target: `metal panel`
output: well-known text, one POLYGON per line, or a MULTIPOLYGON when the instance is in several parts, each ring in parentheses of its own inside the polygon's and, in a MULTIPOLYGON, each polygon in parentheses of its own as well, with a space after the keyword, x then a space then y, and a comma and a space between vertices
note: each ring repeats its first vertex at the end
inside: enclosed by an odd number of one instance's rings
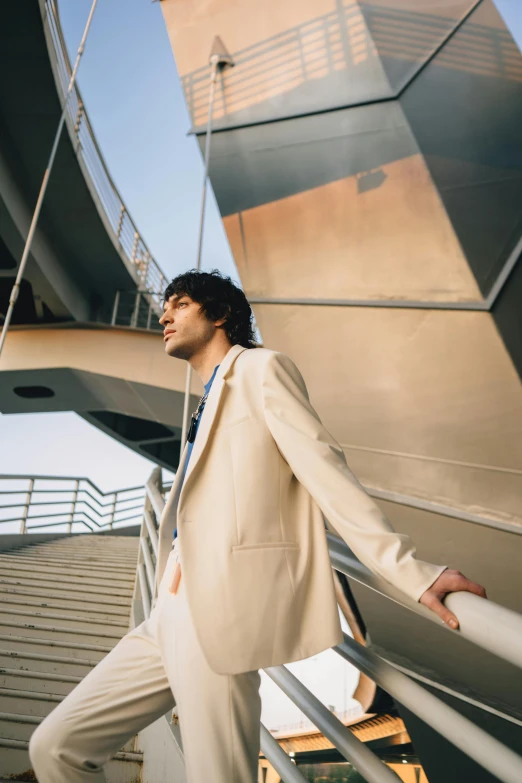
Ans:
POLYGON ((483 294, 487 295, 511 250, 522 234, 522 60, 522 56, 490 0, 482 3, 466 23, 401 97, 401 104, 472 269, 483 294))
POLYGON ((402 310, 359 308, 256 305, 256 320, 267 346, 289 354, 303 373, 312 401, 328 430, 343 445, 348 463, 362 484, 428 499, 503 520, 521 523, 520 500, 522 493, 522 402, 519 378, 489 313, 402 310))
POLYGON ((481 297, 442 204, 399 105, 392 102, 215 134, 211 179, 243 285, 250 296, 398 299, 478 301, 481 297))
POLYGON ((476 0, 421 0, 376 0, 359 0, 359 5, 379 57, 393 90, 397 91, 410 79, 432 54, 452 33, 466 13, 476 5, 476 0))

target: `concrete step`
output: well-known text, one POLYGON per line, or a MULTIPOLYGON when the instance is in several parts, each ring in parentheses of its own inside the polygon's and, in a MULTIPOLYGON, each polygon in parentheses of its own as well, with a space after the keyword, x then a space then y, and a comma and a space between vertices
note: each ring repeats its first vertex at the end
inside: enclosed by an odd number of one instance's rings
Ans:
MULTIPOLYGON (((38 716, 33 716, 22 714, 4 713, 0 712, 0 738, 7 739, 24 740, 28 742, 32 734, 36 728, 42 721, 44 717, 38 716)), ((138 746, 138 735, 133 735, 123 746, 120 750, 123 752, 134 753, 140 753, 138 746)))
POLYGON ((98 663, 87 658, 75 658, 64 655, 57 655, 14 650, 8 650, 0 647, 0 669, 7 668, 30 670, 55 674, 74 675, 83 677, 98 663))
POLYGON ((6 633, 0 633, 0 644, 3 650, 11 650, 21 652, 19 653, 28 652, 38 654, 62 654, 68 657, 88 659, 97 662, 103 658, 112 649, 113 645, 96 645, 83 642, 71 642, 67 640, 62 640, 54 638, 43 638, 31 637, 6 633))
POLYGON ((46 589, 39 585, 21 586, 15 585, 0 585, 0 603, 3 599, 4 595, 12 595, 28 597, 33 597, 42 600, 53 600, 65 601, 74 606, 87 604, 92 607, 96 606, 111 607, 115 609, 125 607, 127 610, 130 606, 130 602, 128 597, 103 595, 102 593, 90 594, 88 601, 85 593, 74 592, 72 595, 70 590, 63 589, 59 590, 55 589, 51 590, 46 589))
POLYGON ((0 739, 29 740, 36 727, 43 719, 42 717, 19 714, 0 712, 0 739))
MULTIPOLYGON (((37 724, 60 703, 128 631, 131 603, 136 575, 138 540, 122 543, 120 538, 94 540, 92 536, 84 536, 69 544, 53 542, 0 554, 0 778, 34 781, 27 749, 29 740, 37 724)), ((135 783, 141 779, 142 754, 137 751, 137 738, 133 736, 104 769, 109 783, 135 783)))
POLYGON ((0 702, 3 712, 15 714, 19 713, 34 716, 46 717, 63 699, 66 694, 58 694, 50 692, 46 693, 41 693, 33 691, 0 687, 0 702))
POLYGON ((29 565, 25 563, 20 563, 17 559, 13 558, 9 561, 0 562, 0 569, 3 576, 19 576, 24 578, 30 576, 36 579, 42 578, 75 579, 80 579, 87 584, 111 584, 125 588, 133 586, 135 579, 135 572, 130 570, 127 574, 116 574, 110 569, 94 571, 86 568, 84 564, 72 565, 65 562, 59 567, 52 567, 39 564, 29 565))
POLYGON ((117 559, 131 559, 138 553, 139 541, 136 537, 136 543, 131 547, 122 547, 118 545, 112 545, 108 543, 102 546, 95 547, 89 542, 82 545, 71 545, 61 544, 58 542, 32 545, 29 547, 21 547, 15 551, 31 551, 41 553, 50 552, 63 554, 78 555, 88 552, 90 556, 99 556, 117 559))
POLYGON ((80 640, 93 645, 109 645, 113 646, 123 635, 117 631, 108 631, 86 630, 75 627, 68 628, 60 625, 55 625, 31 622, 33 623, 27 623, 0 619, 0 631, 4 634, 12 634, 29 638, 47 639, 49 638, 62 641, 78 642, 80 640))
POLYGON ((55 568, 59 568, 68 563, 85 563, 95 569, 102 569, 108 566, 120 571, 130 568, 132 570, 137 560, 137 554, 124 562, 111 559, 110 552, 98 556, 89 552, 74 554, 66 554, 57 552, 37 553, 33 553, 22 550, 12 550, 7 552, 0 552, 0 562, 19 561, 27 565, 37 564, 44 565, 49 564, 55 568))
MULTIPOLYGON (((28 742, 23 740, 0 740, 0 775, 4 776, 11 781, 30 781, 34 783, 35 779, 28 753, 28 742)), ((104 767, 104 772, 108 783, 136 783, 141 780, 141 773, 143 758, 142 753, 118 752, 104 767)))
POLYGON ((137 554, 139 547, 139 540, 136 536, 135 543, 130 547, 123 547, 118 543, 114 544, 108 542, 102 546, 94 546, 90 543, 71 545, 57 543, 52 545, 37 545, 33 547, 34 551, 51 551, 67 552, 71 554, 80 554, 88 551, 90 555, 119 558, 132 558, 137 554))
POLYGON ((54 593, 63 590, 75 596, 98 595, 107 595, 128 598, 132 595, 132 588, 112 587, 101 584, 97 585, 82 583, 81 580, 65 579, 56 580, 52 581, 38 578, 32 579, 29 577, 23 578, 2 576, 0 579, 0 585, 7 588, 12 587, 21 587, 25 588, 30 587, 42 590, 52 590, 54 593))
POLYGON ((123 547, 131 547, 137 540, 137 536, 131 536, 131 537, 112 534, 97 535, 92 533, 72 533, 65 537, 54 539, 53 541, 41 542, 35 545, 41 546, 54 545, 78 545, 88 543, 89 546, 93 547, 101 545, 117 545, 123 547))
POLYGON ((110 534, 98 535, 90 533, 85 533, 81 534, 75 533, 67 537, 56 539, 52 542, 41 543, 40 545, 53 544, 74 546, 87 544, 93 548, 97 546, 116 546, 121 549, 130 548, 137 546, 138 536, 123 536, 116 534, 110 534))
POLYGON ((124 567, 129 564, 132 565, 136 561, 138 553, 130 553, 123 555, 113 553, 110 549, 103 551, 92 551, 86 547, 84 551, 80 550, 74 551, 51 549, 44 551, 36 551, 31 547, 8 550, 0 552, 0 558, 13 558, 22 557, 30 561, 39 560, 55 560, 61 562, 65 562, 70 559, 74 561, 86 559, 94 564, 100 565, 107 562, 113 563, 117 567, 124 567))
POLYGON ((59 612, 60 616, 69 617, 75 617, 81 615, 82 617, 109 622, 113 620, 121 622, 125 624, 128 618, 129 612, 125 606, 120 609, 99 605, 100 608, 93 609, 90 605, 86 606, 84 601, 75 602, 34 600, 30 601, 25 597, 21 597, 10 594, 3 594, 0 604, 6 611, 17 609, 24 610, 25 608, 32 609, 36 612, 42 611, 49 612, 59 612))
POLYGON ((129 629, 129 621, 114 619, 102 621, 94 618, 84 617, 80 611, 69 615, 54 612, 46 610, 40 611, 33 611, 30 607, 20 608, 7 607, 5 604, 0 604, 0 622, 7 620, 17 622, 29 622, 29 620, 23 618, 31 618, 38 623, 50 624, 53 625, 57 620, 62 627, 80 628, 84 630, 94 630, 104 632, 114 630, 119 631, 120 635, 124 635, 129 629))
MULTIPOLYGON (((22 555, 21 552, 17 552, 15 560, 21 564, 28 565, 37 564, 43 566, 61 567, 64 563, 71 564, 81 564, 90 570, 104 572, 109 569, 111 573, 127 575, 135 566, 137 559, 133 560, 134 565, 117 563, 108 560, 104 558, 92 558, 87 555, 83 557, 78 556, 65 558, 57 556, 46 555, 46 557, 27 554, 22 555)), ((0 569, 1 563, 12 560, 14 556, 6 554, 0 554, 0 569)))
POLYGON ((64 566, 61 573, 54 573, 39 569, 19 568, 15 566, 7 567, 3 566, 1 570, 3 583, 22 581, 52 586, 59 586, 64 585, 82 589, 99 588, 125 594, 133 589, 135 579, 113 577, 109 572, 106 576, 91 576, 82 572, 81 568, 69 570, 64 566))
POLYGON ((56 674, 44 672, 33 671, 29 671, 13 668, 0 669, 0 688, 15 690, 29 691, 44 694, 66 695, 72 691, 75 686, 80 682, 82 678, 76 675, 56 674))

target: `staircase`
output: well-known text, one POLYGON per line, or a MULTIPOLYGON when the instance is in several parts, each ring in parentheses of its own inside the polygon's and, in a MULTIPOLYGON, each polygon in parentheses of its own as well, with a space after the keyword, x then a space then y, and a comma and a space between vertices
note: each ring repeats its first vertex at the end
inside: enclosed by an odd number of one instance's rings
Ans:
MULTIPOLYGON (((72 535, 54 541, 26 546, 7 552, 0 552, 0 780, 35 781, 28 754, 29 739, 35 728, 128 631, 139 544, 138 538, 125 536, 72 535)), ((108 783, 133 783, 141 779, 143 755, 137 748, 137 738, 133 737, 104 768, 108 783)))

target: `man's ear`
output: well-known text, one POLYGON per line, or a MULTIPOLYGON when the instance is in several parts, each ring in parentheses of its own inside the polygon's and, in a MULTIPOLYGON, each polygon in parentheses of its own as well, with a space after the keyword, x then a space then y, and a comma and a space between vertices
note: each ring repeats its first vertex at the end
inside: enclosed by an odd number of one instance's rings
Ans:
POLYGON ((224 325, 230 315, 231 311, 231 307, 227 303, 226 307, 227 311, 226 315, 222 318, 215 321, 214 322, 214 323, 216 327, 220 327, 224 325))

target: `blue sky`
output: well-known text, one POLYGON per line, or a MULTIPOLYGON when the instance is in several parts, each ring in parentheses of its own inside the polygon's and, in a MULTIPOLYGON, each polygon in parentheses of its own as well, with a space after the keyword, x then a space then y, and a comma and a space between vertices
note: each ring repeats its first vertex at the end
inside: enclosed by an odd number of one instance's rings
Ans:
POLYGON ((519 47, 522 49, 522 3, 518 0, 495 0, 495 4, 503 17, 503 18, 511 32, 519 47))

